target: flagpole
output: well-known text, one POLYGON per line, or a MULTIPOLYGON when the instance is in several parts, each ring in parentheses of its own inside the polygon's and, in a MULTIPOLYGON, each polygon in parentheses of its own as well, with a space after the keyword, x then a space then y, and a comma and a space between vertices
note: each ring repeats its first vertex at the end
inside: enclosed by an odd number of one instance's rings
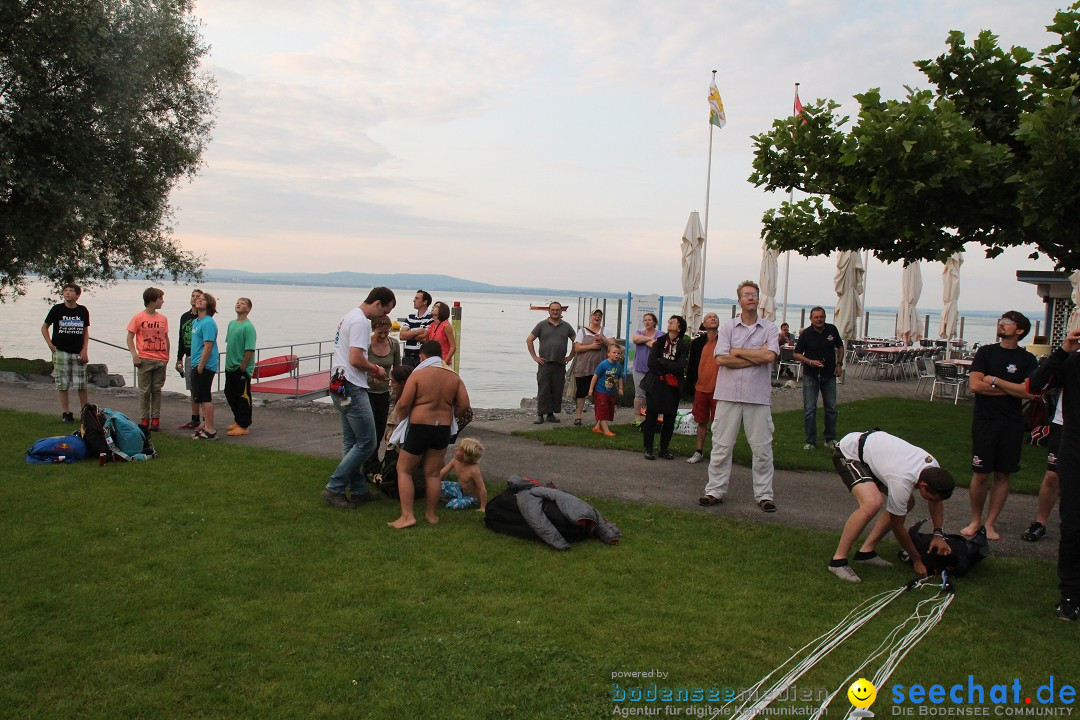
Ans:
MULTIPOLYGON (((782 322, 787 324, 788 294, 790 274, 790 250, 785 252, 785 273, 783 297, 783 301, 782 322)), ((798 90, 800 83, 795 82, 795 97, 794 106, 796 116, 802 112, 799 106, 798 90)), ((789 188, 789 204, 793 206, 793 188, 789 188)))
MULTIPOLYGON (((700 284, 702 296, 702 303, 704 306, 705 290, 705 277, 708 243, 709 215, 711 180, 711 163, 713 139, 713 126, 711 122, 709 124, 709 144, 707 168, 706 194, 704 212, 704 220, 702 254, 701 279, 700 284)), ((715 77, 718 71, 712 70, 712 85, 715 85, 715 77)), ((693 328, 694 332, 698 328, 693 328)))

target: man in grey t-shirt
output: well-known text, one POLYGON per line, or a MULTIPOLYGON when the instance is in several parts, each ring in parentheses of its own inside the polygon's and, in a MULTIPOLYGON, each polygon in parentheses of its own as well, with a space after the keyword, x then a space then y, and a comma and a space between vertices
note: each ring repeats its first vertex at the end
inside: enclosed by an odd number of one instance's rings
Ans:
POLYGON ((556 301, 549 304, 549 318, 537 324, 527 338, 527 347, 532 358, 538 364, 537 377, 538 388, 537 403, 537 411, 538 417, 534 424, 541 424, 546 420, 555 423, 560 422, 555 413, 560 408, 566 375, 565 365, 575 356, 572 345, 576 334, 572 326, 562 320, 563 307, 556 301), (539 353, 535 350, 534 343, 539 338, 539 353), (567 355, 567 342, 572 344, 567 355))

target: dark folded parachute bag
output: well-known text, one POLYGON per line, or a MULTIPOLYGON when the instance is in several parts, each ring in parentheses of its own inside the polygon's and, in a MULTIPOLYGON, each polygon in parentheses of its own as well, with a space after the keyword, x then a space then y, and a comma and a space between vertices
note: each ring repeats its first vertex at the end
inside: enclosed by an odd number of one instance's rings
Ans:
MULTIPOLYGON (((501 493, 488 500, 484 515, 485 526, 492 531, 544 543, 545 542, 527 522, 521 512, 516 497, 518 490, 508 488, 501 493)), ((543 511, 545 516, 562 536, 569 542, 579 542, 585 540, 588 536, 587 528, 573 522, 560 512, 554 501, 543 500, 543 511)))
POLYGON ((26 462, 34 464, 71 463, 85 459, 87 455, 87 447, 81 438, 76 435, 67 435, 44 438, 36 441, 32 447, 26 451, 26 462))
MULTIPOLYGON (((914 544, 921 556, 929 573, 938 574, 946 570, 951 576, 963 576, 973 567, 990 554, 985 528, 981 527, 971 539, 959 534, 946 534, 945 540, 952 551, 950 555, 929 554, 929 549, 934 534, 922 532, 922 526, 928 521, 924 519, 909 528, 909 533, 914 544)), ((900 550, 900 559, 905 562, 912 563, 905 550, 900 550)))

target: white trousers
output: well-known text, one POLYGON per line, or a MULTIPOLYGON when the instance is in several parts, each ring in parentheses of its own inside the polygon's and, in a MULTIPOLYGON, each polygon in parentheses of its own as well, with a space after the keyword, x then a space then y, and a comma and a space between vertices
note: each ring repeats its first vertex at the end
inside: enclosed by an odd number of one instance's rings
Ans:
POLYGON ((704 494, 721 499, 726 495, 730 478, 733 450, 741 426, 744 430, 753 454, 752 468, 753 488, 755 500, 773 500, 773 480, 774 474, 772 440, 774 426, 769 405, 718 401, 712 431, 712 447, 708 473, 708 480, 704 494))

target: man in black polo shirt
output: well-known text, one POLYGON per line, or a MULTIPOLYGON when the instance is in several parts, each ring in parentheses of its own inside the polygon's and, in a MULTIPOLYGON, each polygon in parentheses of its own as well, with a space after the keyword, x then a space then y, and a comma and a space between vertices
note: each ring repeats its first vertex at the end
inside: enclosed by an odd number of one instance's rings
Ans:
POLYGON ((1009 476, 1020 469, 1021 450, 1026 429, 1022 414, 1022 400, 1034 397, 1027 392, 1025 381, 1037 366, 1037 358, 1017 344, 1030 331, 1030 321, 1021 313, 1009 310, 999 319, 997 327, 998 344, 980 346, 972 362, 969 377, 969 388, 976 395, 972 426, 972 478, 970 486, 971 523, 960 531, 964 536, 972 537, 983 524, 983 507, 989 497, 985 523, 987 538, 993 541, 1000 540, 995 524, 1009 494, 1009 476), (995 477, 991 488, 989 479, 991 472, 995 477))
POLYGON ((402 357, 402 364, 414 368, 420 361, 419 354, 421 345, 427 338, 427 328, 434 321, 429 309, 432 303, 432 296, 424 290, 417 290, 413 300, 414 312, 408 315, 405 322, 406 327, 402 327, 399 331, 399 337, 404 343, 402 357))
POLYGON ((794 357, 803 364, 803 379, 804 425, 806 440, 804 450, 816 449, 816 414, 818 393, 822 398, 825 414, 824 447, 832 449, 836 444, 836 420, 837 416, 836 379, 841 375, 844 355, 844 344, 837 327, 825 322, 825 310, 821 307, 814 307, 810 313, 810 326, 799 335, 794 352, 794 357))

